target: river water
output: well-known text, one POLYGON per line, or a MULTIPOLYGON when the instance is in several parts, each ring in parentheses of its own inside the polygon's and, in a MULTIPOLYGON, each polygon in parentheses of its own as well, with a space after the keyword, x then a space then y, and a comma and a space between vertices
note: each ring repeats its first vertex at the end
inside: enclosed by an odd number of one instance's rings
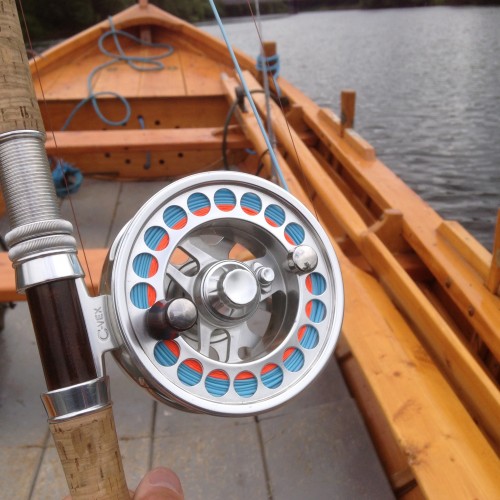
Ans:
MULTIPOLYGON (((496 216, 500 200, 500 7, 476 8, 433 7, 429 8, 365 11, 328 11, 262 19, 263 38, 277 41, 281 60, 281 74, 321 105, 330 107, 339 115, 339 94, 342 89, 351 88, 357 91, 356 130, 376 148, 379 158, 401 177, 445 218, 459 221, 482 243, 491 251, 496 216)), ((259 44, 254 23, 250 18, 225 24, 232 44, 253 55, 259 52, 259 44)), ((217 26, 203 26, 207 31, 219 35, 217 26)))

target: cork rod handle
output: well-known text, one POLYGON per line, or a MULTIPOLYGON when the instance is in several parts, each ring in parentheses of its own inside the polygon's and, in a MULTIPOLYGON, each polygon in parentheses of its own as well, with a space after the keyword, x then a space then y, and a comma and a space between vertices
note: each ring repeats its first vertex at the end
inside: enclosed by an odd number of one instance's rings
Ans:
POLYGON ((51 423, 50 428, 64 471, 72 499, 112 499, 121 500, 130 498, 129 491, 125 482, 124 475, 111 406, 101 410, 57 423, 51 423))
POLYGON ((1 70, 0 89, 0 134, 18 130, 36 130, 44 133, 44 127, 34 90, 27 56, 24 44, 16 6, 15 0, 2 0, 0 11, 0 66, 1 70))

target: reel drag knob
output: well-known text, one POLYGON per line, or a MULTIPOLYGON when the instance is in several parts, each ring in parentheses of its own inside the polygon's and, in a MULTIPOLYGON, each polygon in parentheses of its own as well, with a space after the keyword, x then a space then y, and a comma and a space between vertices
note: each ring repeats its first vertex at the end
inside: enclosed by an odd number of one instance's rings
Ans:
POLYGON ((190 329, 195 325, 198 317, 197 309, 193 302, 185 298, 177 298, 169 301, 163 299, 158 301, 147 311, 146 318, 146 323, 149 334, 156 340, 172 340, 179 336, 179 333, 190 329))

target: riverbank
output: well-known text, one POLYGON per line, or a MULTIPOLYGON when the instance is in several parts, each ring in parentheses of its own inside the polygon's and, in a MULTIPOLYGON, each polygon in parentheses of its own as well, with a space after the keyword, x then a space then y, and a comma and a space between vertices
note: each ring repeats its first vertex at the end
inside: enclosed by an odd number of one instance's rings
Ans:
MULTIPOLYGON (((37 43, 50 39, 66 38, 115 13, 130 5, 134 4, 137 0, 103 0, 99 1, 71 0, 62 3, 55 0, 40 2, 36 0, 24 0, 22 4, 31 41, 37 43)), ((500 0, 477 0, 471 1, 449 0, 355 0, 279 0, 268 3, 261 1, 260 10, 263 15, 269 15, 326 10, 348 10, 443 6, 489 6, 500 5, 500 0)), ((150 2, 171 13, 190 22, 196 23, 213 20, 213 14, 208 2, 204 0, 175 1, 171 0, 150 0, 150 2)), ((217 2, 222 17, 245 17, 251 14, 247 3, 243 0, 240 4, 227 4, 223 1, 217 2)))

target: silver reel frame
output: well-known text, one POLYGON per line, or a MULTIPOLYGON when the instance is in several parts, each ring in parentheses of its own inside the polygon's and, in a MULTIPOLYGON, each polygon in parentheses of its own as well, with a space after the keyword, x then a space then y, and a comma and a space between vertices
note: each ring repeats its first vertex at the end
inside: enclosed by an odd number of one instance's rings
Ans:
POLYGON ((269 410, 286 402, 309 385, 330 359, 341 329, 344 301, 341 273, 337 258, 327 235, 315 218, 298 200, 276 185, 258 177, 234 172, 212 172, 189 176, 171 184, 152 197, 118 235, 110 250, 101 285, 101 293, 107 294, 107 317, 117 349, 113 352, 118 362, 132 378, 159 400, 179 408, 218 415, 250 415, 269 410), (198 320, 194 328, 169 341, 156 341, 147 331, 145 315, 156 300, 188 295, 198 309, 198 320), (252 254, 247 260, 239 261, 229 257, 230 243, 241 245, 252 254), (272 315, 263 332, 255 333, 251 321, 256 314, 272 315), (188 256, 187 264, 174 265, 172 257, 179 248, 188 256), (304 252, 317 260, 311 267, 304 252), (206 241, 215 237, 212 247, 206 241), (232 302, 245 302, 240 308, 232 302), (215 343, 209 344, 215 331, 215 343), (309 340, 304 344, 304 332, 309 340), (240 341, 239 350, 233 346, 240 341), (148 237, 155 230, 155 238, 148 237))

